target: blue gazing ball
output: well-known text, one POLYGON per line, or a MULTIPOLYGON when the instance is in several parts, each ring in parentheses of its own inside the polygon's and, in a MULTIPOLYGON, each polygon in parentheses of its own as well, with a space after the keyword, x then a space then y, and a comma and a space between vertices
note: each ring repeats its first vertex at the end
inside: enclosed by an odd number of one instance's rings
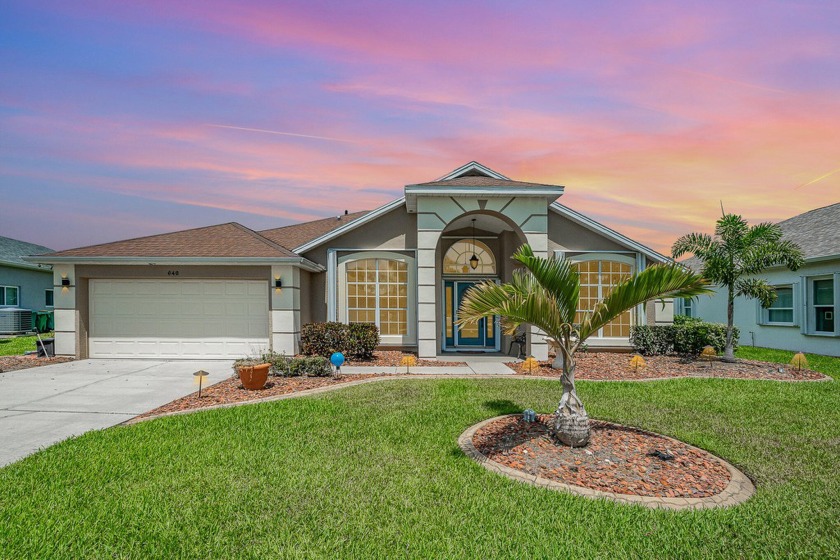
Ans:
POLYGON ((343 354, 339 352, 336 352, 331 355, 330 361, 336 368, 340 368, 345 361, 345 358, 343 354))

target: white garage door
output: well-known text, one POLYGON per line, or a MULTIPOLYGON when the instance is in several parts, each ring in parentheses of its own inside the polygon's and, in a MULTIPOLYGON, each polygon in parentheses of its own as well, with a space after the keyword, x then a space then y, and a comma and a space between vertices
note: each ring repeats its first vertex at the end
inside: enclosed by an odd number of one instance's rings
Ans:
POLYGON ((218 280, 90 280, 90 320, 89 355, 93 358, 143 358, 192 359, 237 358, 260 353, 268 347, 269 315, 268 305, 269 293, 268 283, 260 281, 218 280))

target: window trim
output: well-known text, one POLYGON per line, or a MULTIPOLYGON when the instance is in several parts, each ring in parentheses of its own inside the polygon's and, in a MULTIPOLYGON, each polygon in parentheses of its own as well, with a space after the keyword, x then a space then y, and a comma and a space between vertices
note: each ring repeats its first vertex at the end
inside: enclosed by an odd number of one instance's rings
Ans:
MULTIPOLYGON (((380 344, 397 346, 404 345, 412 346, 417 344, 417 321, 416 317, 417 303, 417 273, 415 257, 396 252, 380 251, 358 251, 342 255, 336 259, 336 313, 335 320, 347 324, 348 319, 346 266, 348 262, 371 259, 395 260, 405 262, 408 275, 407 304, 407 326, 405 335, 380 335, 380 344)), ((379 315, 377 311, 376 323, 379 327, 379 315)))
POLYGON ((840 273, 826 274, 806 277, 807 283, 807 292, 806 318, 807 330, 806 334, 814 336, 840 336, 840 323, 836 314, 838 306, 838 286, 840 277, 840 273), (833 296, 833 302, 831 306, 823 305, 815 306, 815 282, 819 281, 831 281, 833 296), (816 330, 816 307, 832 307, 834 327, 834 331, 820 331, 816 330))
POLYGON ((2 290, 2 298, 0 298, 0 307, 20 308, 21 302, 21 293, 20 286, 4 285, 0 285, 0 290, 2 290), (16 304, 6 304, 6 290, 14 288, 16 295, 16 304))
POLYGON ((763 326, 795 327, 799 326, 797 319, 796 288, 796 283, 792 282, 789 283, 775 284, 771 286, 776 290, 783 288, 791 289, 791 306, 782 308, 765 307, 758 301, 759 311, 759 324, 763 326), (770 310, 791 310, 791 321, 787 322, 777 321, 770 320, 770 310))

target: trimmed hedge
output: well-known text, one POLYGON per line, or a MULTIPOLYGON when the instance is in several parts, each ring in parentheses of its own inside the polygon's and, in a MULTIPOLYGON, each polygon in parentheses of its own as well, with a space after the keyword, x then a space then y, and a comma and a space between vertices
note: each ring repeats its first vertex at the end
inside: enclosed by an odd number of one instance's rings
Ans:
POLYGON ((336 322, 324 322, 303 325, 301 329, 301 353, 308 355, 316 355, 328 358, 335 352, 341 352, 347 357, 352 357, 366 359, 372 357, 374 351, 380 340, 378 328, 373 323, 359 323, 347 324, 336 322))
MULTIPOLYGON (((711 323, 695 318, 677 316, 673 325, 635 326, 631 328, 630 341, 636 351, 644 355, 661 355, 673 353, 680 355, 694 357, 698 356, 706 345, 712 346, 718 354, 724 352, 726 340, 726 324, 711 323)), ((738 348, 739 329, 734 326, 733 331, 733 340, 734 350, 738 348)))

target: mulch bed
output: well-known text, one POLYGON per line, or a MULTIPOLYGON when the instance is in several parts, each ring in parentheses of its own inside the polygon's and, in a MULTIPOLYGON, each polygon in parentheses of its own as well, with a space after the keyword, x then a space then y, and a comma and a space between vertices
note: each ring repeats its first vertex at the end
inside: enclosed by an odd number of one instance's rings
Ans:
POLYGON ((453 367, 464 366, 466 362, 460 361, 442 361, 421 359, 417 358, 416 353, 396 351, 376 351, 372 360, 368 360, 348 359, 344 365, 353 366, 397 367, 403 365, 401 362, 404 356, 414 356, 417 363, 412 367, 453 367))
MULTIPOLYGON (((629 365, 632 354, 603 352, 576 353, 576 379, 591 380, 632 380, 662 378, 695 377, 708 377, 765 380, 779 380, 796 381, 826 379, 825 375, 815 371, 806 369, 799 371, 789 366, 765 362, 739 359, 736 363, 727 363, 717 360, 710 362, 700 360, 687 362, 676 356, 644 356, 646 366, 636 370, 629 365)), ((523 372, 521 363, 507 363, 508 367, 522 375, 561 376, 561 370, 550 368, 551 361, 541 362, 539 369, 534 369, 533 373, 523 372)))
POLYGON ((508 467, 562 483, 584 487, 599 491, 633 495, 678 498, 701 498, 715 495, 723 491, 731 481, 729 471, 719 460, 710 454, 682 443, 636 429, 601 421, 593 421, 590 443, 585 448, 571 448, 557 442, 550 433, 551 415, 538 415, 536 422, 526 422, 519 416, 504 417, 481 428, 473 437, 473 445, 482 453, 491 459, 508 467), (671 459, 664 459, 650 454, 656 451, 669 455, 671 459))
POLYGON ((69 357, 38 358, 34 355, 25 355, 23 356, 15 355, 13 356, 0 356, 0 372, 5 372, 30 368, 52 364, 73 361, 73 358, 69 357))
POLYGON ((375 374, 361 374, 359 375, 339 375, 328 377, 280 377, 270 376, 265 388, 261 390, 248 390, 244 388, 238 377, 232 377, 220 382, 202 389, 201 399, 196 392, 139 415, 138 419, 166 413, 204 408, 218 405, 242 402, 274 396, 287 394, 379 376, 375 374))

